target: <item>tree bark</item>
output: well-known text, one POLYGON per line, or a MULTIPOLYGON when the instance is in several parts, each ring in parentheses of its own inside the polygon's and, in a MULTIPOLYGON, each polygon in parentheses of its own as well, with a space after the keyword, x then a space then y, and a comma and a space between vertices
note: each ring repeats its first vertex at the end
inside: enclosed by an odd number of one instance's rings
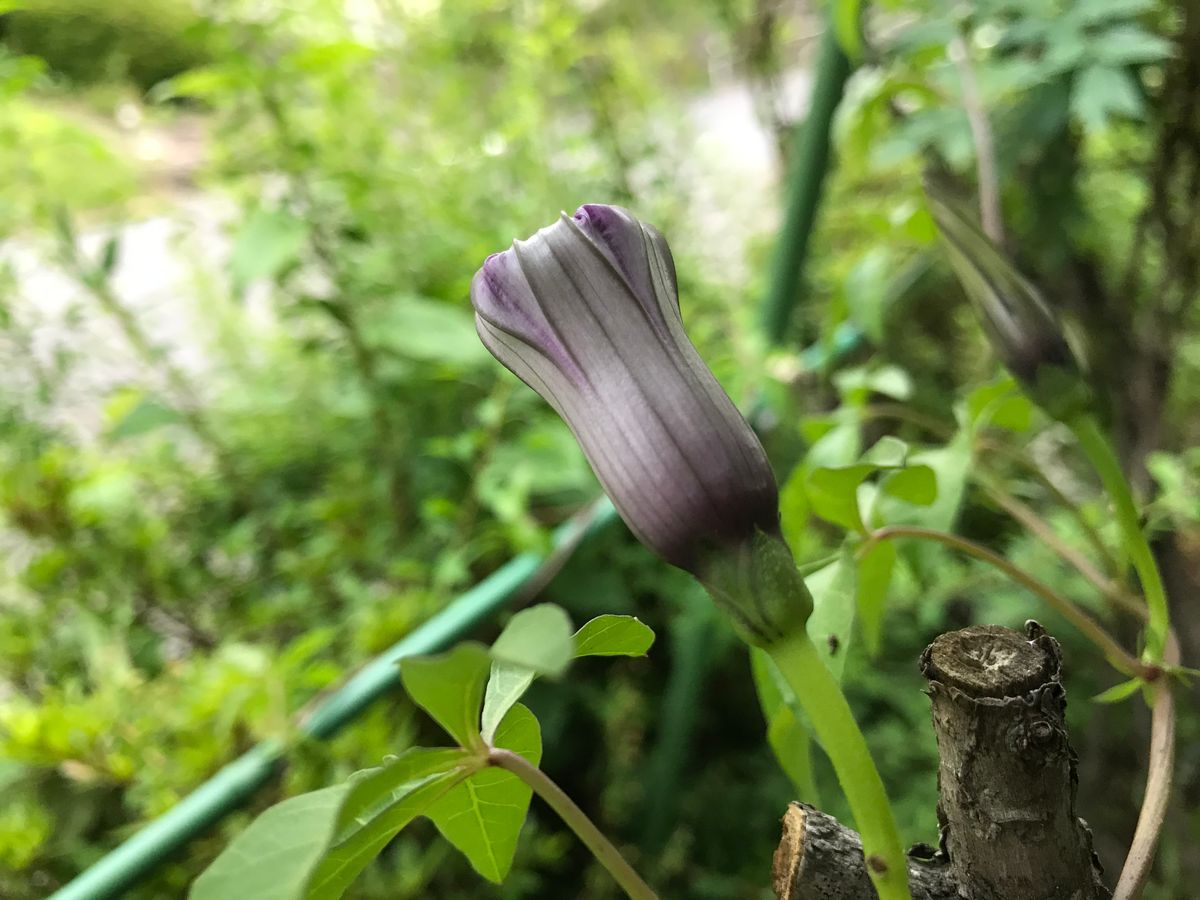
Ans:
MULTIPOLYGON (((877 894, 867 872, 859 835, 833 818, 806 804, 793 802, 783 818, 783 837, 775 853, 773 879, 776 892, 780 900, 876 900, 877 894)), ((910 889, 914 900, 958 900, 957 889, 944 858, 918 859, 910 854, 908 869, 910 889)))
POLYGON ((1099 879, 1089 829, 1075 814, 1076 759, 1067 737, 1059 644, 1032 621, 1025 635, 997 626, 976 626, 939 636, 921 658, 921 670, 929 682, 933 723, 940 752, 938 814, 942 841, 962 897, 972 900, 1088 900, 1108 896, 1099 879))
MULTIPOLYGON (((1110 895, 1100 879, 1100 866, 1092 850, 1091 832, 1075 812, 1076 760, 1067 737, 1059 644, 1034 622, 1028 622, 1026 635, 998 626, 975 626, 939 636, 921 655, 921 669, 929 683, 932 719, 939 749, 939 851, 926 853, 910 850, 910 881, 914 900, 1102 900, 1110 895)), ((784 818, 784 835, 775 856, 774 883, 779 900, 871 900, 877 896, 866 872, 858 835, 813 808, 794 803, 784 818)))

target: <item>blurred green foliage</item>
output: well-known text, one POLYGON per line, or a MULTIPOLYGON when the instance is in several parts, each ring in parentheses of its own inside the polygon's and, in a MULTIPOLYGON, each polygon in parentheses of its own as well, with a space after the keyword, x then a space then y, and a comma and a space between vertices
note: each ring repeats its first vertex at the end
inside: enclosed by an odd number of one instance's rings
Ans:
POLYGON ((127 78, 144 88, 200 64, 209 58, 196 28, 202 21, 187 0, 161 0, 148 4, 125 0, 33 0, 15 4, 0 21, 0 35, 14 52, 43 58, 52 70, 78 83, 127 78))
MULTIPOLYGON (((1140 234, 1178 15, 1164 3, 1005 1, 870 9, 863 61, 838 117, 837 167, 820 219, 808 288, 788 348, 766 354, 754 329, 775 215, 769 186, 751 223, 731 233, 710 200, 729 160, 706 161, 693 102, 748 81, 775 151, 789 142, 783 75, 807 65, 813 20, 799 4, 749 2, 373 2, 249 2, 107 4, 53 0, 0 18, 0 235, 0 350, 7 375, 0 390, 0 896, 45 897, 257 740, 288 735, 310 702, 516 552, 547 546, 547 533, 597 490, 568 430, 478 346, 466 293, 482 258, 584 201, 628 202, 672 238, 688 329, 734 398, 761 397, 780 474, 785 532, 804 563, 836 551, 822 471, 869 462, 853 490, 890 517, 951 527, 1002 552, 1112 622, 1117 616, 1040 541, 1026 535, 979 485, 981 472, 1033 507, 1073 546, 1114 537, 1098 492, 1058 431, 1010 397, 936 249, 917 174, 930 151, 969 179, 976 153, 947 39, 964 33, 995 136, 1006 218, 1023 263, 1076 311, 1098 384, 1121 384, 1089 308, 1088 260, 1101 287, 1148 314, 1175 257, 1140 234), (167 312, 128 299, 137 272, 160 264, 125 224, 151 213, 178 217, 183 281, 167 312), (895 482, 886 434, 904 441, 911 472, 927 466, 938 484, 895 482), (848 355, 814 367, 800 347, 834 348, 850 325, 864 337, 848 355), (182 133, 200 123, 204 162, 176 172, 182 133)), ((603 613, 637 613, 661 635, 648 663, 621 661, 562 685, 535 685, 527 700, 542 721, 546 769, 621 842, 664 896, 717 900, 765 896, 778 815, 797 791, 772 756, 746 655, 723 628, 703 619, 693 586, 619 534, 587 546, 544 593, 579 621, 603 613)), ((1092 650, 1024 593, 940 547, 900 543, 887 590, 844 591, 830 567, 812 577, 829 587, 825 623, 859 621, 841 649, 845 682, 892 790, 907 839, 933 841, 936 757, 914 658, 938 632, 973 622, 1039 619, 1066 644, 1082 802, 1109 870, 1119 866, 1137 805, 1145 724, 1133 704, 1097 708, 1085 700, 1114 682, 1092 650)), ((613 897, 611 885, 536 801, 508 882, 489 889, 425 826, 406 832, 355 887, 353 897, 613 897)), ((1200 326, 1188 305, 1176 323, 1169 384, 1142 485, 1158 543, 1200 557, 1200 462, 1196 459, 1200 326)), ((383 702, 329 744, 299 746, 282 781, 131 895, 176 897, 253 813, 288 795, 324 786, 430 735, 405 701, 383 702)), ((1195 875, 1196 802, 1176 804, 1153 895, 1173 899, 1195 875)), ((1198 797, 1195 717, 1182 722, 1181 798, 1198 797)), ((845 816, 828 763, 817 754, 811 771, 825 808, 845 816)))

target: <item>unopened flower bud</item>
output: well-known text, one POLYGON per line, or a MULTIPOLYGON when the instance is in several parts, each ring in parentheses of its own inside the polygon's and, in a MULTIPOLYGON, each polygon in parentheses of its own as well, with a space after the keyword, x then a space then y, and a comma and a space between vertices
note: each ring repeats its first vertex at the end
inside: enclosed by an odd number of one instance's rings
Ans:
POLYGON ((768 600, 744 595, 755 588, 774 591, 788 581, 781 573, 783 555, 796 571, 780 535, 777 485, 760 442, 683 333, 673 258, 662 234, 619 207, 587 204, 504 252, 490 256, 473 279, 471 292, 479 335, 493 355, 551 404, 572 430, 604 488, 634 535, 665 560, 696 575, 707 587, 718 572, 712 594, 755 642, 769 642, 807 618, 811 603, 802 581, 768 600))

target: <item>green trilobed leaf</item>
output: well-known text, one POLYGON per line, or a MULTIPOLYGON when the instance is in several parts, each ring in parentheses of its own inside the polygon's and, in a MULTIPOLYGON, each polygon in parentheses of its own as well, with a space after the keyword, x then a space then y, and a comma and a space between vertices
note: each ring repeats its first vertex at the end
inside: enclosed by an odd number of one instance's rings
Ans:
POLYGON ((462 643, 446 654, 406 658, 400 662, 401 676, 404 687, 414 702, 427 712, 463 747, 482 747, 480 732, 480 706, 490 667, 490 660, 486 649, 478 643, 462 643))
MULTIPOLYGON (((597 656, 644 656, 656 637, 651 629, 635 617, 624 615, 602 615, 591 620, 579 629, 571 639, 574 657, 597 656)), ((482 719, 482 736, 485 741, 491 742, 500 723, 506 714, 528 689, 539 673, 527 666, 494 660, 485 692, 482 719)), ((556 625, 550 641, 557 644, 560 638, 556 625)), ((556 645, 552 651, 556 658, 560 650, 556 645)))
MULTIPOLYGON (((495 883, 502 882, 511 867, 520 831, 525 819, 531 797, 531 789, 515 775, 501 768, 489 767, 476 772, 442 796, 427 812, 445 838, 464 854, 479 874, 495 883)), ((496 731, 494 746, 511 750, 535 765, 540 762, 541 752, 540 728, 534 715, 524 705, 516 704, 508 713, 496 731)))

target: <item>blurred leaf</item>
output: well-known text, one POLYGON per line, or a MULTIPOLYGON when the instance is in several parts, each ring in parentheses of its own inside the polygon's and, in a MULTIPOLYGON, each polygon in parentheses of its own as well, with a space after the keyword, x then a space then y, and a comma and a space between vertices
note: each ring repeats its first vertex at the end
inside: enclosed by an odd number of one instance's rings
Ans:
POLYGON ((1138 88, 1129 72, 1124 69, 1097 65, 1092 65, 1077 76, 1071 93, 1071 111, 1089 131, 1098 132, 1103 130, 1112 116, 1138 118, 1143 114, 1143 101, 1138 88))
POLYGON ((795 466, 780 490, 780 517, 783 536, 795 555, 799 558, 811 533, 809 526, 810 505, 806 483, 807 471, 803 464, 795 466))
POLYGON ((339 40, 334 42, 306 44, 286 57, 286 64, 302 72, 319 74, 330 69, 340 69, 349 65, 368 61, 377 54, 374 48, 353 40, 339 40))
POLYGON ((1134 678, 1118 684, 1093 697, 1093 702, 1101 704, 1112 704, 1120 702, 1132 696, 1144 683, 1140 678, 1134 678))
POLYGON ((972 459, 970 435, 965 431, 960 431, 953 440, 942 447, 913 453, 909 463, 930 467, 936 475, 936 499, 924 509, 915 509, 910 506, 906 512, 890 514, 888 522, 914 524, 947 532, 954 527, 965 490, 972 459))
POLYGON ((816 469, 808 475, 806 484, 809 499, 813 512, 825 520, 849 530, 862 533, 866 531, 859 508, 857 493, 858 487, 871 474, 877 470, 877 466, 870 464, 859 464, 850 466, 834 468, 830 467, 816 469))
POLYGON ((1067 13, 1070 17, 1087 25, 1096 25, 1136 17, 1157 7, 1155 0, 1075 0, 1067 7, 1067 13))
POLYGON ((339 810, 351 787, 348 783, 290 798, 266 810, 222 852, 192 885, 188 895, 191 900, 227 900, 231 897, 254 897, 258 900, 301 900, 306 897, 309 880, 334 836, 339 810), (262 864, 268 858, 271 865, 262 864))
POLYGON ((820 794, 812 768, 812 738, 804 723, 803 711, 770 656, 759 648, 751 648, 751 658, 753 678, 766 724, 768 742, 781 768, 793 783, 800 799, 815 805, 820 804, 820 794))
POLYGON ((493 660, 529 669, 540 675, 559 677, 566 671, 575 654, 570 618, 562 608, 554 604, 545 603, 520 611, 513 616, 490 649, 493 660))
POLYGON ((785 706, 769 721, 767 733, 768 741, 783 770, 797 790, 799 799, 811 803, 817 802, 818 794, 812 764, 812 739, 789 708, 785 706))
POLYGON ((108 430, 109 438, 116 441, 142 435, 165 426, 177 424, 183 421, 183 417, 176 411, 151 398, 143 398, 108 430))
POLYGON ((488 652, 481 644, 466 642, 441 655, 403 658, 399 663, 403 685, 412 700, 423 709, 464 748, 481 747, 480 726, 480 706, 490 667, 488 652))
POLYGON ((857 579, 856 606, 868 652, 873 657, 879 653, 887 593, 896 559, 896 550, 892 541, 878 541, 857 560, 857 579))
POLYGON ((891 435, 886 435, 881 438, 864 453, 861 460, 864 463, 869 463, 882 467, 900 467, 904 466, 909 453, 909 448, 906 442, 891 435))
POLYGON ((813 443, 805 457, 804 466, 810 470, 822 467, 834 467, 848 465, 858 459, 861 436, 859 422, 854 418, 849 418, 843 421, 830 422, 828 427, 811 419, 802 422, 801 429, 807 432, 804 437, 813 443), (814 435, 811 428, 818 424, 823 428, 818 436, 814 435))
POLYGON ((118 261, 120 245, 120 239, 116 235, 106 240, 101 256, 101 260, 98 269, 98 273, 102 278, 106 279, 114 273, 118 261))
POLYGON ((400 356, 419 361, 441 363, 462 367, 472 366, 490 361, 490 357, 477 336, 473 316, 466 308, 415 296, 404 296, 393 299, 371 338, 381 347, 400 356))
POLYGON ((229 271, 235 287, 240 291, 258 279, 273 279, 297 263, 307 238, 308 225, 285 211, 260 209, 250 215, 235 235, 229 262, 229 271))
POLYGON ((170 100, 185 97, 210 101, 215 100, 239 88, 242 80, 235 67, 219 65, 218 66, 198 67, 156 84, 148 94, 150 102, 161 103, 170 100))
POLYGON ((596 656, 645 656, 654 642, 655 634, 650 628, 634 616, 620 615, 604 615, 591 619, 574 634, 575 657, 596 656))
POLYGON ((873 369, 859 368, 843 370, 833 377, 834 383, 846 401, 852 403, 864 403, 869 399, 871 394, 880 394, 899 400, 908 400, 912 394, 912 379, 903 369, 896 366, 884 365, 873 369))
POLYGON ((119 464, 112 464, 96 469, 74 486, 69 496, 69 507, 72 514, 81 522, 94 524, 118 517, 137 507, 141 485, 133 471, 119 464))
POLYGON ((1033 404, 1019 389, 1015 381, 1010 376, 1006 376, 975 388, 968 394, 961 409, 965 416, 965 424, 974 431, 989 427, 1003 428, 1017 432, 1028 431, 1032 422, 1033 404))
POLYGON ((890 286, 896 267, 892 252, 885 245, 871 249, 859 259, 846 277, 843 288, 850 317, 874 343, 881 344, 884 338, 884 325, 887 303, 890 298, 890 286))
POLYGON ((862 0, 833 0, 831 7, 831 23, 839 44, 847 57, 854 63, 862 58, 862 42, 860 21, 862 0))
POLYGON ((1136 25, 1129 24, 1115 26, 1095 36, 1087 47, 1088 56, 1096 65, 1121 66, 1140 63, 1150 63, 1163 61, 1172 55, 1172 45, 1168 40, 1153 34, 1136 25))
MULTIPOLYGON (((445 838, 465 855, 477 872, 494 883, 502 882, 511 867, 519 834, 525 819, 532 793, 531 789, 515 775, 503 769, 488 767, 473 774, 438 800, 427 812, 445 838)), ((536 766, 541 760, 540 728, 534 715, 519 703, 511 709, 497 730, 495 744, 519 754, 536 766)))
POLYGON ((915 465, 888 474, 881 482, 881 489, 886 493, 910 503, 922 506, 928 506, 936 500, 938 491, 936 475, 932 469, 925 465, 915 465))
POLYGON ((850 644, 856 610, 855 603, 855 568, 852 554, 847 548, 838 560, 807 577, 805 582, 813 597, 814 607, 806 626, 807 632, 824 662, 837 679, 841 680, 846 652, 850 644))

